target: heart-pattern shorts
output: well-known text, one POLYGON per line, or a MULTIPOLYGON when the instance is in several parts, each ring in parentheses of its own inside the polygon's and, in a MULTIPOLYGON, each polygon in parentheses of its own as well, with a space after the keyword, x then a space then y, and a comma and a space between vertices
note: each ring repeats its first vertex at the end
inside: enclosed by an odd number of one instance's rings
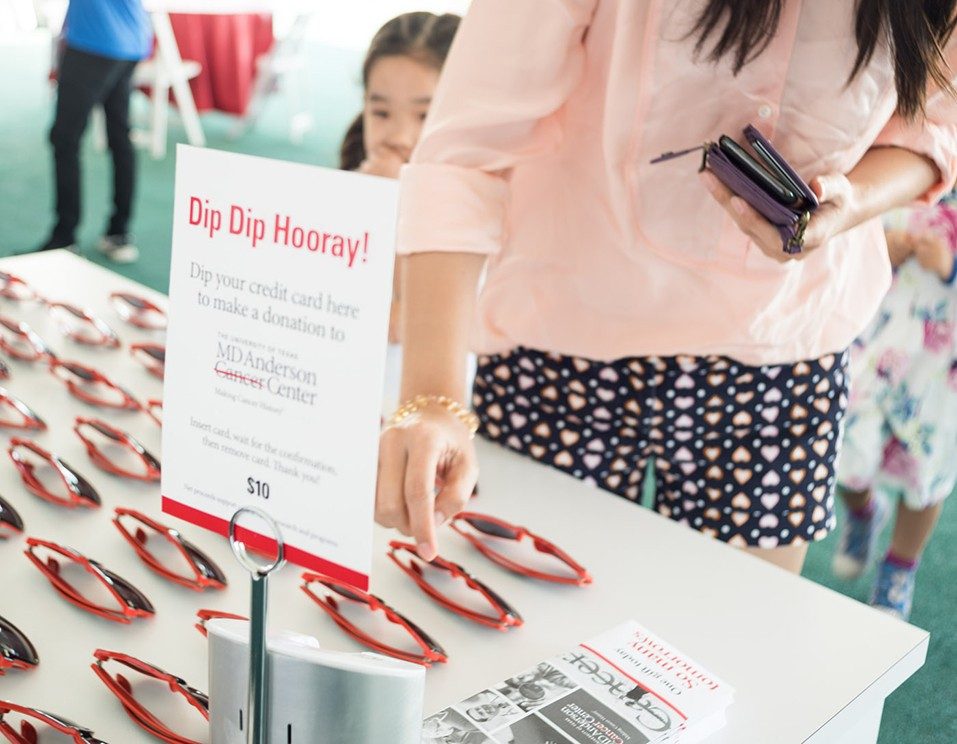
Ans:
POLYGON ((656 511, 714 537, 738 546, 776 547, 822 539, 834 526, 835 462, 839 451, 847 399, 847 352, 793 364, 749 366, 724 357, 642 357, 600 362, 520 348, 505 354, 479 357, 472 401, 482 423, 480 433, 489 439, 623 497, 638 502, 649 461, 654 464, 656 511))

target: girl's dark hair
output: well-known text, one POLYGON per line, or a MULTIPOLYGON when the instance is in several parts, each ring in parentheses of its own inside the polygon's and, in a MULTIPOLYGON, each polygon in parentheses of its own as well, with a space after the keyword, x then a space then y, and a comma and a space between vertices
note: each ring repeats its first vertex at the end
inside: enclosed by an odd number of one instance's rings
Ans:
MULTIPOLYGON (((940 88, 953 94, 943 50, 954 28, 956 0, 858 0, 855 28, 858 49, 855 64, 848 78, 849 83, 869 64, 878 45, 887 41, 893 53, 899 113, 911 120, 923 113, 928 84, 931 80, 940 88)), ((767 48, 777 28, 785 0, 709 0, 689 35, 697 37, 696 51, 700 54, 713 36, 714 42, 707 56, 712 63, 731 55, 735 74, 767 48)))
MULTIPOLYGON (((375 63, 384 57, 395 56, 411 57, 424 64, 440 70, 445 61, 461 19, 455 14, 436 15, 428 12, 413 12, 401 15, 389 21, 375 34, 366 55, 362 69, 363 85, 367 87, 370 73, 375 63)), ((363 116, 360 112, 347 131, 340 150, 340 168, 346 170, 356 170, 365 158, 363 116)))

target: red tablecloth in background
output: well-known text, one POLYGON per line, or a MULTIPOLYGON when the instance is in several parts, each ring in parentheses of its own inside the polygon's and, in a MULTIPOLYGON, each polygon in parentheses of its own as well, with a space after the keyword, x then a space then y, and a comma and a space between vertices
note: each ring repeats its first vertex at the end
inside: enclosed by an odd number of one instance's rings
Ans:
POLYGON ((238 115, 244 114, 250 102, 257 70, 256 61, 259 56, 270 51, 274 42, 271 15, 257 14, 205 15, 201 14, 170 14, 170 19, 182 59, 200 62, 203 71, 190 82, 193 95, 198 112, 217 110, 238 115))

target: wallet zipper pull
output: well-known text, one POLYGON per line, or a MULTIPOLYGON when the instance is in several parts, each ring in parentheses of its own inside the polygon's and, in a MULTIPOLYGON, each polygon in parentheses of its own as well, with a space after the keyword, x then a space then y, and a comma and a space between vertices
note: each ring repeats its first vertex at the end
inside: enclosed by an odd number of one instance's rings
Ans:
POLYGON ((707 141, 705 144, 678 151, 670 151, 663 153, 650 161, 650 164, 655 164, 678 158, 690 154, 699 150, 707 150, 711 143, 707 141))

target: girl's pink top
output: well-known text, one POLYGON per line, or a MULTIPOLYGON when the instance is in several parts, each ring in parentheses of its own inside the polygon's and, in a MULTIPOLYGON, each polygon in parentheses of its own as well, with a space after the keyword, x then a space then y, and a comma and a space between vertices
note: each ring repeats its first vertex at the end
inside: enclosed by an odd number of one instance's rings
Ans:
POLYGON ((694 40, 688 36, 704 0, 474 0, 449 56, 420 144, 402 174, 398 251, 402 254, 443 251, 489 254, 490 262, 479 305, 473 347, 484 354, 522 346, 602 360, 638 355, 722 354, 749 364, 771 364, 814 358, 846 348, 869 321, 890 283, 890 268, 879 218, 837 237, 802 261, 780 264, 767 257, 741 233, 696 177, 700 154, 649 166, 655 156, 729 134, 737 139, 748 122, 760 128, 806 180, 825 173, 848 173, 872 145, 898 146, 924 154, 936 163, 942 178, 922 199, 930 203, 951 187, 957 174, 957 105, 945 92, 930 93, 926 119, 909 124, 897 115, 891 51, 881 46, 864 72, 846 85, 857 51, 853 0, 786 0, 777 34, 766 50, 735 77, 728 62, 695 61, 694 40))

